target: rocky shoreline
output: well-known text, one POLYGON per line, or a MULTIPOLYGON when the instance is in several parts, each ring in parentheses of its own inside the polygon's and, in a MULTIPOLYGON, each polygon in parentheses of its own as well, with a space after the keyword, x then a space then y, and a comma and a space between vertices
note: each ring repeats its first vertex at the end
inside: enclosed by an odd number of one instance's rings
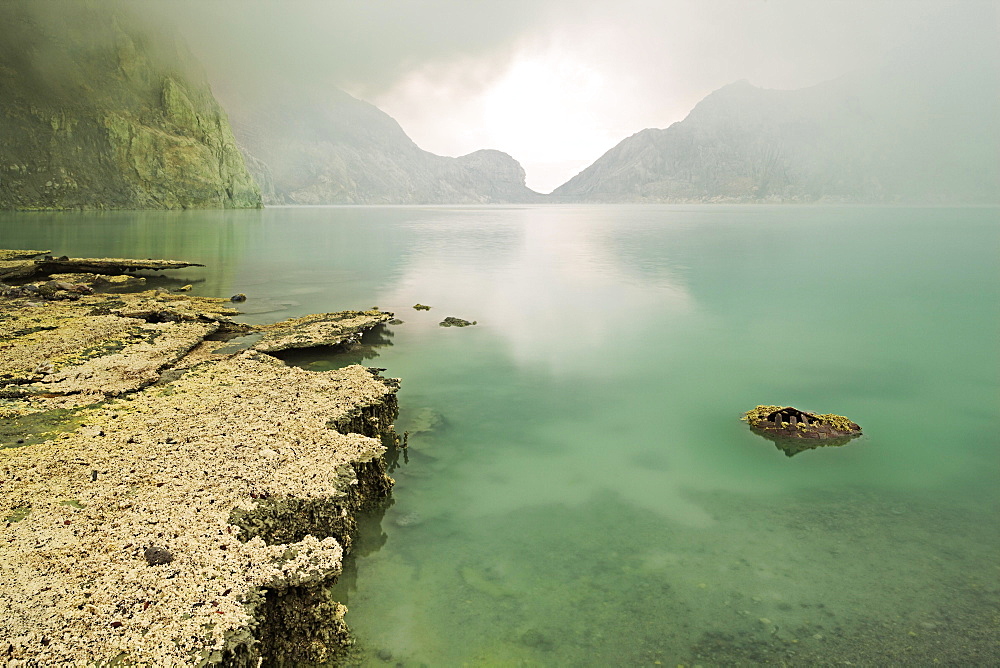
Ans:
MULTIPOLYGON (((8 666, 63 665, 250 666, 313 663, 329 660, 351 643, 341 604, 328 598, 324 587, 339 575, 355 529, 355 513, 388 497, 392 484, 384 464, 385 443, 392 445, 398 383, 358 364, 320 373, 286 365, 267 352, 319 345, 349 345, 363 331, 389 321, 393 314, 376 310, 321 314, 258 328, 237 323, 227 302, 164 291, 109 293, 106 278, 56 274, 30 284, 30 267, 20 266, 18 286, 0 285, 0 421, 0 527, 4 547, 0 553, 0 656, 8 666)), ((0 250, 0 263, 9 281, 15 264, 35 263, 44 252, 0 250)))

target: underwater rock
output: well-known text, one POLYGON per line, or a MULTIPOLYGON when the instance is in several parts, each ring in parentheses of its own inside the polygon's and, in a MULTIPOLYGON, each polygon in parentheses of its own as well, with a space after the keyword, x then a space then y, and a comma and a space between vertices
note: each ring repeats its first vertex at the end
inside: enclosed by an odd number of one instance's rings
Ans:
POLYGON ((423 523, 424 519, 421 514, 415 511, 410 511, 397 516, 393 521, 394 524, 399 527, 409 527, 416 526, 423 523))
POLYGON ((403 425, 403 429, 410 434, 414 434, 429 433, 437 431, 445 427, 446 422, 441 413, 434 409, 429 407, 423 407, 410 414, 403 425))
POLYGON ((824 446, 841 446, 861 435, 861 427, 846 417, 834 414, 814 414, 791 407, 783 407, 772 405, 760 405, 746 413, 742 419, 747 422, 753 432, 770 440, 789 457, 806 450, 824 446))
POLYGON ((551 651, 554 646, 553 641, 547 636, 536 629, 529 629, 522 634, 521 641, 525 646, 546 651, 551 651))
POLYGON ((443 327, 464 327, 476 325, 476 321, 471 322, 463 319, 449 316, 444 319, 444 320, 438 324, 443 327))

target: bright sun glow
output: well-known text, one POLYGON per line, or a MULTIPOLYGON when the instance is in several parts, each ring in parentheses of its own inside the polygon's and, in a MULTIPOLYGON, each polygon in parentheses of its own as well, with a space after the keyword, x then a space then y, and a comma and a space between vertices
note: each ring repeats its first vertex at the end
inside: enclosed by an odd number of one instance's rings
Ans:
POLYGON ((517 59, 505 75, 483 95, 484 122, 490 135, 497 144, 522 161, 529 175, 529 185, 544 192, 548 192, 565 181, 617 141, 602 122, 608 98, 613 98, 607 77, 592 65, 551 52, 517 59))
POLYGON ((410 77, 387 95, 374 102, 395 118, 405 118, 404 128, 422 149, 445 155, 460 155, 482 148, 494 148, 510 154, 525 167, 528 187, 546 193, 569 179, 629 134, 643 128, 608 124, 608 119, 622 116, 621 108, 634 100, 627 81, 603 71, 599 61, 589 62, 570 50, 551 47, 544 50, 526 51, 518 55, 501 75, 481 88, 479 94, 470 99, 464 90, 462 99, 449 79, 438 72, 426 70, 410 77), (447 109, 452 123, 441 125, 441 109, 447 109), (463 132, 459 128, 475 128, 463 132))

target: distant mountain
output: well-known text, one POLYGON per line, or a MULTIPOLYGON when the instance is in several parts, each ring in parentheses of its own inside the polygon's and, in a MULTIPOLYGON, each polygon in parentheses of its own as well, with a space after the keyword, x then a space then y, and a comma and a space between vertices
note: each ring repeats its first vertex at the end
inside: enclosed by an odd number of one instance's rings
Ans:
POLYGON ((237 140, 263 192, 265 204, 360 204, 513 203, 538 201, 543 197, 525 186, 525 171, 513 157, 495 150, 482 150, 457 158, 439 156, 420 149, 391 117, 374 106, 335 88, 320 92, 278 91, 250 100, 222 93, 237 140))
POLYGON ((724 87, 703 99, 684 120, 664 129, 646 129, 626 139, 553 193, 553 199, 565 201, 634 202, 804 202, 827 201, 847 202, 1000 203, 1000 78, 996 59, 979 57, 990 49, 972 38, 966 53, 944 52, 936 46, 956 42, 927 40, 916 49, 898 51, 883 67, 799 90, 765 90, 741 81, 724 87))
POLYGON ((260 194, 239 153, 225 113, 217 103, 197 63, 175 38, 144 29, 126 10, 127 5, 96 2, 38 2, 34 0, 4 0, 0 5, 0 209, 260 207, 260 194))

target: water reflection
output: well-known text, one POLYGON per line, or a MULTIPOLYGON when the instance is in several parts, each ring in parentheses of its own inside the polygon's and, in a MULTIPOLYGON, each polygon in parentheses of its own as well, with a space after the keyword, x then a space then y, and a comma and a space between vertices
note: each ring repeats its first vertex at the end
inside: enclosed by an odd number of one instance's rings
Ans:
MULTIPOLYGON (((513 221, 505 220, 501 231, 482 225, 458 225, 446 222, 422 228, 419 250, 404 257, 402 277, 378 299, 390 305, 420 303, 432 304, 438 313, 463 317, 489 329, 517 364, 572 376, 604 374, 606 357, 597 353, 618 346, 633 346, 640 339, 657 334, 652 325, 666 315, 680 328, 697 310, 685 286, 667 265, 661 265, 656 277, 636 280, 635 267, 605 243, 606 228, 610 221, 597 213, 575 219, 559 209, 538 208, 517 211, 513 221)), ((474 212, 460 214, 477 223, 474 212)))
POLYGON ((0 212, 0 238, 4 247, 24 248, 35 247, 51 250, 58 255, 65 254, 75 257, 112 257, 174 259, 200 263, 206 266, 170 272, 170 278, 160 279, 164 285, 197 283, 191 294, 215 297, 232 294, 228 289, 239 272, 248 250, 257 245, 260 228, 266 214, 260 210, 199 210, 195 211, 103 211, 39 213, 0 212))
POLYGON ((810 440, 799 438, 794 439, 781 437, 762 430, 753 430, 756 434, 772 442, 778 450, 783 452, 786 456, 790 457, 812 449, 827 447, 838 447, 846 445, 862 435, 856 434, 833 438, 828 438, 820 440, 810 440))

